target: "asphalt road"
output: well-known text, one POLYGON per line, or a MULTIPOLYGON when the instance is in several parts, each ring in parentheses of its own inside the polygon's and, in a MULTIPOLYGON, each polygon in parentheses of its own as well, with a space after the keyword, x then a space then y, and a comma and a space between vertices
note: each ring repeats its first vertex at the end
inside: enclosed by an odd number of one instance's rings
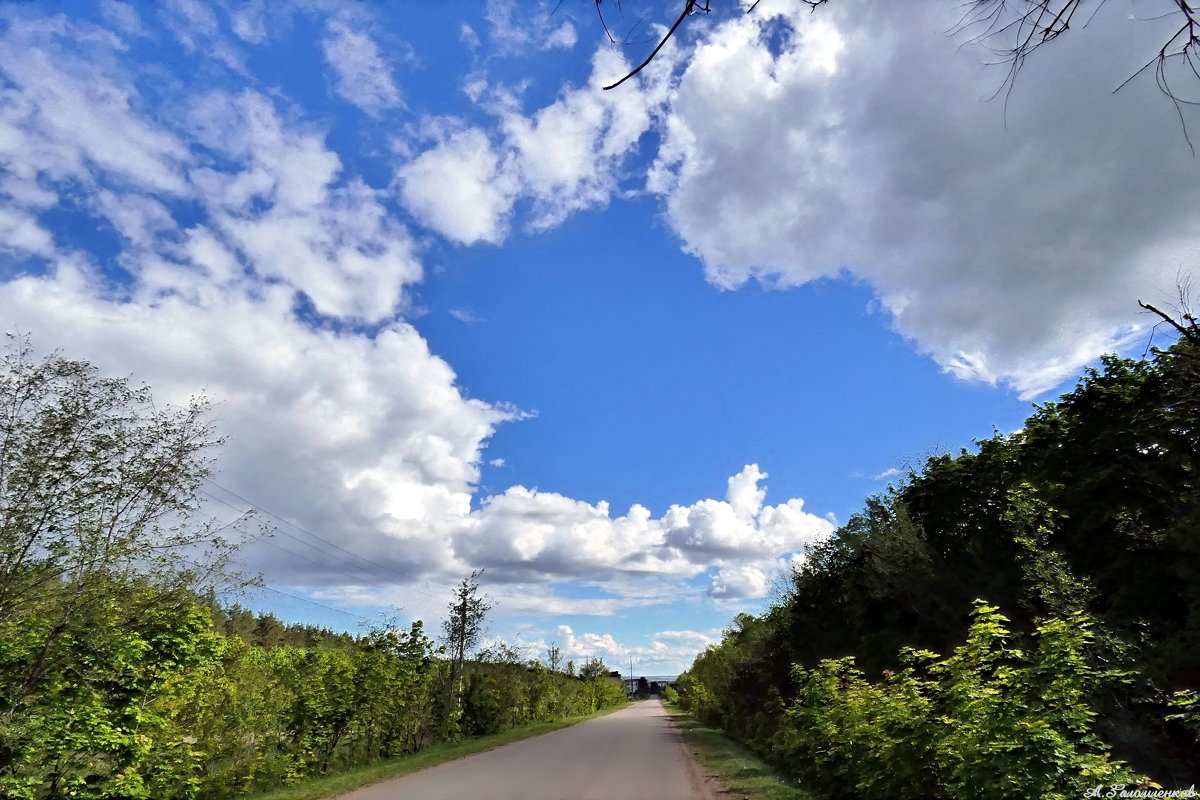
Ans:
POLYGON ((684 745, 681 736, 658 701, 649 699, 615 713, 537 737, 531 738, 342 795, 337 800, 715 800, 718 791, 684 745))

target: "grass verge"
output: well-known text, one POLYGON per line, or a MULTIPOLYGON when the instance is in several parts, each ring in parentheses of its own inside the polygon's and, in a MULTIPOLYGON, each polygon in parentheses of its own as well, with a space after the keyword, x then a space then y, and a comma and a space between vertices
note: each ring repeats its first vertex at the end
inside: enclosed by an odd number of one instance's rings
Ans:
POLYGON ((558 730, 590 719, 607 715, 626 706, 620 705, 583 716, 573 717, 511 729, 494 735, 455 742, 432 745, 419 753, 373 764, 350 768, 334 774, 311 779, 295 786, 283 787, 250 796, 247 800, 325 800, 371 784, 398 777, 423 769, 524 739, 558 730))
POLYGON ((751 800, 818 800, 818 796, 795 785, 795 781, 781 774, 745 748, 727 737, 719 730, 702 724, 689 714, 677 707, 664 703, 665 708, 682 731, 685 742, 705 767, 730 789, 733 797, 751 800))

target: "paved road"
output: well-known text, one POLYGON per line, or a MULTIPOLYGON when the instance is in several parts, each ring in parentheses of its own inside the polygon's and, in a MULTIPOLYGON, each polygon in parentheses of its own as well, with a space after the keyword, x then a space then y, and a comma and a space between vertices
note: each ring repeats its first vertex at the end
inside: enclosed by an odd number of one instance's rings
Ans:
POLYGON ((702 770, 684 746, 681 736, 657 700, 646 700, 614 713, 567 728, 454 761, 340 796, 338 800, 716 800, 718 788, 704 777, 702 770))

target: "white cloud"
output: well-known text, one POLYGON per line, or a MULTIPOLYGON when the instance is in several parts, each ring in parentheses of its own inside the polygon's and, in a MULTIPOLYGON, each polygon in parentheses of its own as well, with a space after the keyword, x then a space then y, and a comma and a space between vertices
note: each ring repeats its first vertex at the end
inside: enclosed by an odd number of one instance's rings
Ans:
MULTIPOLYGON (((803 511, 803 501, 795 498, 775 506, 764 506, 765 491, 757 484, 767 476, 753 463, 729 480, 730 494, 727 500, 703 499, 689 506, 674 505, 661 517, 655 519, 645 507, 634 504, 625 515, 613 517, 606 501, 594 505, 553 493, 517 486, 484 500, 481 509, 468 517, 455 535, 455 551, 469 562, 488 566, 495 580, 538 581, 561 578, 611 581, 621 576, 664 576, 686 579, 701 574, 712 565, 766 569, 784 554, 802 552, 807 546, 828 536, 836 526, 831 520, 803 511)), ((732 587, 732 572, 715 580, 732 587)), ((719 596, 732 596, 725 590, 719 596)))
MULTIPOLYGON (((558 644, 564 657, 578 661, 598 656, 611 667, 625 673, 625 665, 632 656, 635 663, 635 676, 643 676, 660 672, 664 674, 677 673, 691 663, 699 652, 718 640, 714 633, 689 630, 664 630, 649 635, 645 645, 622 644, 611 633, 575 632, 569 625, 559 625, 550 640, 558 644)), ((548 643, 540 641, 536 646, 538 651, 544 652, 548 643)))
POLYGON ((460 39, 469 49, 475 49, 479 47, 481 43, 478 35, 470 25, 463 23, 460 28, 460 39))
POLYGON ((15 251, 19 253, 47 257, 51 256, 55 251, 52 234, 40 225, 36 217, 18 208, 0 206, 0 251, 5 250, 15 251))
POLYGON ((489 243, 497 244, 505 238, 516 192, 515 183, 502 167, 501 160, 484 133, 476 128, 449 135, 436 147, 424 152, 403 166, 398 173, 403 201, 414 217, 424 225, 461 244, 489 243))
POLYGON ((218 61, 231 70, 241 73, 245 72, 244 56, 222 32, 219 19, 211 4, 196 0, 167 0, 160 4, 158 9, 163 22, 172 32, 177 40, 187 51, 201 53, 218 61))
POLYGON ((0 89, 0 164, 18 179, 49 181, 83 180, 90 183, 93 169, 104 171, 116 179, 169 195, 180 195, 186 188, 181 164, 188 158, 188 149, 178 137, 147 121, 139 110, 140 97, 130 85, 101 67, 108 54, 121 43, 109 33, 84 25, 73 25, 60 18, 14 22, 0 42, 0 70, 12 86, 0 89))
POLYGON ((554 30, 550 35, 546 37, 544 44, 544 49, 572 49, 578 41, 578 35, 574 26, 571 22, 567 21, 554 30))
MULTIPOLYGON (((260 44, 268 40, 268 34, 266 22, 268 12, 264 0, 239 0, 236 5, 226 10, 230 13, 232 31, 243 41, 254 44, 260 44)), ((282 9, 278 5, 271 9, 272 15, 278 15, 282 9)))
MULTIPOLYGON (((513 0, 493 0, 486 5, 485 15, 490 27, 490 41, 499 55, 518 55, 534 50, 571 49, 577 43, 578 35, 570 19, 561 21, 561 16, 557 13, 565 7, 560 3, 550 4, 545 0, 518 3, 513 0)), ((469 28, 464 25, 464 40, 471 44, 465 33, 469 28)), ((474 37, 473 46, 478 46, 478 38, 474 37)))
POLYGON ((526 116, 516 95, 504 86, 489 89, 481 76, 473 76, 467 90, 474 100, 490 97, 486 104, 497 117, 498 130, 490 135, 481 128, 455 129, 437 136, 436 143, 397 170, 403 201, 420 223, 461 244, 501 243, 508 234, 515 204, 524 198, 533 201, 527 226, 534 231, 550 229, 578 211, 604 206, 618 189, 622 168, 644 134, 651 129, 656 114, 667 96, 673 61, 666 56, 618 92, 602 92, 600 82, 629 70, 625 61, 610 49, 602 48, 594 55, 592 76, 587 86, 562 90, 556 101, 526 116))
MULTIPOLYGON (((217 427, 228 437, 217 482, 361 555, 374 570, 395 579, 375 583, 335 557, 302 558, 261 544, 250 552, 270 581, 312 587, 357 603, 387 598, 438 613, 410 595, 428 596, 474 567, 485 567, 514 611, 604 614, 703 594, 683 582, 717 566, 712 593, 732 597, 733 576, 763 569, 832 530, 832 522, 806 512, 800 499, 765 506, 765 473, 752 464, 730 479, 727 498, 673 506, 659 519, 639 504, 614 517, 607 505, 514 485, 471 510, 489 438, 500 424, 523 418, 515 409, 467 397, 451 368, 401 316, 405 289, 421 279, 421 263, 407 230, 389 214, 381 193, 351 173, 299 110, 256 91, 212 91, 179 99, 179 116, 157 116, 145 108, 134 77, 119 67, 122 43, 104 31, 59 20, 13 25, 0 39, 0 66, 9 82, 0 105, 0 155, 9 174, 0 185, 7 201, 0 222, 11 256, 0 292, 0 315, 40 345, 93 361, 103 372, 148 381, 160 402, 183 402, 200 389, 215 401, 217 427), (79 212, 112 225, 117 253, 104 265, 56 240, 40 215, 69 193, 79 212), (603 588, 606 596, 579 599, 556 594, 553 582, 578 578, 603 588), (311 310, 330 318, 314 327, 311 310)), ((609 100, 572 89, 559 99, 571 113, 547 110, 513 125, 498 156, 481 130, 458 131, 408 165, 402 192, 419 199, 421 172, 445 174, 425 159, 454 155, 460 165, 482 162, 490 180, 467 180, 459 210, 488 200, 472 193, 483 183, 500 188, 496 205, 472 221, 430 201, 428 212, 465 242, 499 239, 514 194, 583 207, 611 190, 622 154, 648 126, 651 103, 643 92, 609 100), (589 162, 542 172, 517 163, 555 153, 589 162)), ((672 647, 668 636, 645 650, 651 654, 672 647)))
POLYGON ((246 257, 260 275, 282 279, 309 296, 318 312, 333 316, 377 322, 391 317, 403 301, 403 287, 420 279, 423 270, 407 232, 390 217, 377 192, 358 179, 341 182, 341 159, 326 147, 318 130, 288 127, 269 99, 249 91, 235 97, 213 92, 194 103, 191 119, 193 130, 202 143, 240 161, 241 169, 232 172, 203 167, 190 173, 218 230, 246 257))
MULTIPOLYGON (((429 530, 428 522, 460 519, 467 516, 484 445, 495 425, 513 416, 506 410, 462 396, 449 365, 430 353, 426 342, 408 324, 395 323, 372 339, 311 329, 294 317, 289 289, 258 287, 252 296, 235 290, 195 302, 175 294, 151 303, 115 303, 90 295, 88 276, 63 263, 49 276, 20 278, 0 286, 0 306, 10 323, 33 333, 38 344, 54 343, 73 355, 91 359, 107 373, 131 374, 151 382, 159 400, 181 402, 201 387, 217 402, 218 426, 229 441, 221 455, 219 481, 270 509, 279 509, 372 559, 383 569, 411 574, 463 570, 440 533, 429 530)), ((340 577, 329 572, 319 580, 336 582, 340 577)))
POLYGON ((141 35, 143 31, 137 11, 130 3, 123 0, 101 0, 100 7, 101 15, 121 32, 130 35, 141 35))
POLYGON ((769 579, 763 570, 754 566, 740 565, 718 569, 708 593, 713 598, 724 600, 735 600, 747 598, 760 598, 767 594, 769 579))
POLYGON ((400 93, 393 78, 390 67, 374 40, 365 32, 352 29, 346 22, 335 19, 327 23, 325 36, 321 43, 326 60, 335 72, 337 94, 369 114, 377 114, 386 109, 402 106, 400 93))
POLYGON ((847 0, 812 12, 797 0, 761 4, 754 14, 718 24, 696 48, 671 102, 650 187, 664 197, 669 221, 718 287, 735 288, 752 279, 785 287, 847 272, 874 287, 898 330, 957 377, 1010 384, 1026 397, 1048 389, 1101 352, 1126 346, 1139 329, 1135 299, 1171 292, 1178 269, 1194 267, 1200 244, 1200 186, 1173 108, 1148 79, 1111 93, 1157 46, 1164 22, 1131 21, 1116 7, 1102 7, 1087 28, 1056 41, 1027 63, 1010 98, 986 102, 1004 78, 1004 67, 986 68, 991 53, 946 35, 958 13, 939 1, 886 5, 847 0))

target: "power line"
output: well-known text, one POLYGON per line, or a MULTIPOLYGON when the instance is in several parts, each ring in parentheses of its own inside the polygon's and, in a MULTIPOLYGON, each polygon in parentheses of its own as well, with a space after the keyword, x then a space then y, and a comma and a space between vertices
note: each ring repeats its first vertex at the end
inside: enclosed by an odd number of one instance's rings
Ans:
POLYGON ((268 586, 264 585, 259 588, 316 606, 353 618, 370 625, 380 624, 381 620, 373 619, 318 602, 310 599, 268 586))
MULTIPOLYGON (((375 562, 305 528, 283 516, 272 511, 242 496, 209 478, 205 478, 206 482, 255 509, 316 540, 357 559, 370 566, 370 569, 354 564, 354 568, 371 575, 383 581, 385 585, 400 586, 413 576, 400 573, 396 576, 385 575, 375 570, 375 562)), ((314 545, 299 539, 276 527, 279 532, 304 544, 329 557, 338 558, 333 554, 324 552, 314 545)), ((404 585, 405 590, 433 600, 439 599, 429 593, 410 585, 404 585)), ((239 509, 231 503, 201 490, 206 495, 240 512, 245 509, 239 509)))
MULTIPOLYGON (((277 549, 321 567, 339 572, 354 581, 360 583, 364 582, 362 576, 352 575, 329 564, 316 561, 301 554, 287 549, 278 544, 267 539, 257 540, 277 549)), ((272 533, 276 532, 300 544, 310 548, 322 555, 336 560, 353 568, 362 570, 359 566, 324 550, 313 544, 297 537, 275 526, 271 529, 272 533)), ((198 492, 240 513, 247 513, 232 504, 202 489, 198 492)), ((379 588, 383 586, 368 581, 368 585, 379 588)), ((210 514, 218 523, 223 521, 210 514)), ((364 570, 363 570, 364 575, 372 575, 364 570)), ((228 527, 235 523, 229 523, 224 527, 228 527)))
MULTIPOLYGON (((353 618, 369 625, 374 625, 379 623, 383 620, 373 619, 341 609, 270 586, 264 584, 253 588, 264 590, 284 596, 353 618)), ((216 570, 212 570, 194 561, 185 558, 180 560, 199 569, 208 571, 232 582, 238 581, 234 577, 216 570)), ((220 518, 213 517, 217 522, 220 518)))

